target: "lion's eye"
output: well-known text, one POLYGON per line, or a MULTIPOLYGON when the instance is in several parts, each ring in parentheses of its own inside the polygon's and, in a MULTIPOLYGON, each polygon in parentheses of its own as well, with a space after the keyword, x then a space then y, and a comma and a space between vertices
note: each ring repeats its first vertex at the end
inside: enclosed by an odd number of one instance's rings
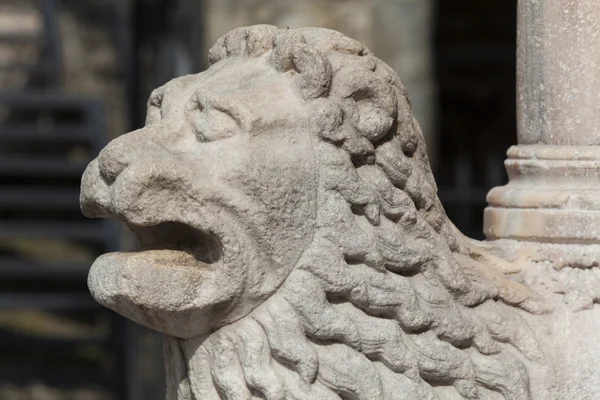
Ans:
POLYGON ((208 142, 226 139, 235 135, 241 130, 238 122, 234 117, 231 112, 225 109, 219 109, 211 107, 205 109, 198 113, 195 124, 196 136, 200 142, 208 142))

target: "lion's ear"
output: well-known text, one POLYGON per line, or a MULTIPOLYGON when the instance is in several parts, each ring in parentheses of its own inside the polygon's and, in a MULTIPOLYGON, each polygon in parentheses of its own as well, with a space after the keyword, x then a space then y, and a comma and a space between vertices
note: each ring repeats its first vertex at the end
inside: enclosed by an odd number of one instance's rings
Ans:
POLYGON ((329 90, 332 76, 331 66, 325 55, 314 47, 306 45, 304 38, 300 32, 282 30, 275 37, 273 41, 274 49, 271 55, 271 64, 278 70, 283 72, 294 71, 298 75, 294 78, 305 99, 312 99, 320 97, 327 94, 329 90))
POLYGON ((268 51, 272 48, 272 38, 278 28, 271 25, 253 25, 255 26, 243 27, 235 29, 220 37, 209 50, 208 59, 209 65, 214 64, 224 59, 233 55, 240 55, 245 54, 252 57, 258 57, 268 51))
POLYGON ((345 68, 337 72, 332 85, 336 86, 335 91, 341 95, 347 115, 345 119, 350 119, 360 135, 374 143, 383 137, 391 128, 395 120, 397 107, 397 100, 393 89, 390 84, 380 77, 374 71, 352 68, 345 68))

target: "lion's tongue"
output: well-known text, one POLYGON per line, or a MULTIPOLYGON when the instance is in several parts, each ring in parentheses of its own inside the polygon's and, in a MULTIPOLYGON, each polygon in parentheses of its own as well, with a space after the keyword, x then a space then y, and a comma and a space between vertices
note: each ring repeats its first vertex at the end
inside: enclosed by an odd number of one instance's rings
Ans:
POLYGON ((111 308, 114 302, 121 298, 127 298, 133 302, 138 302, 142 305, 161 308, 167 305, 171 307, 186 307, 194 298, 198 285, 208 271, 205 267, 209 266, 195 259, 192 255, 182 251, 170 250, 147 250, 149 251, 127 253, 123 252, 111 253, 100 256, 91 267, 88 277, 88 285, 93 296, 101 303, 111 308))
POLYGON ((214 270, 211 266, 198 261, 188 253, 168 250, 149 250, 149 251, 129 253, 108 253, 98 258, 91 267, 88 277, 88 286, 93 297, 101 304, 126 317, 146 326, 180 336, 186 336, 188 327, 185 322, 198 308, 202 308, 198 301, 204 285, 213 280, 214 270), (168 329, 174 321, 179 321, 180 328, 168 329))

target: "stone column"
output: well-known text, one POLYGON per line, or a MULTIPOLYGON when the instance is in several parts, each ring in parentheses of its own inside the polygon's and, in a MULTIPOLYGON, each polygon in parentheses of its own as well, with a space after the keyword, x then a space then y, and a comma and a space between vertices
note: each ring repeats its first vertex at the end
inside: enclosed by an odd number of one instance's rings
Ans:
POLYGON ((600 237, 600 0, 519 0, 517 46, 517 97, 518 145, 510 148, 505 164, 510 180, 507 185, 492 189, 487 197, 489 205, 484 214, 484 231, 488 239, 512 239, 531 243, 541 247, 560 249, 559 254, 553 251, 551 257, 562 257, 566 263, 579 262, 583 257, 590 261, 597 260, 600 237), (583 254, 580 247, 574 245, 588 244, 583 254))

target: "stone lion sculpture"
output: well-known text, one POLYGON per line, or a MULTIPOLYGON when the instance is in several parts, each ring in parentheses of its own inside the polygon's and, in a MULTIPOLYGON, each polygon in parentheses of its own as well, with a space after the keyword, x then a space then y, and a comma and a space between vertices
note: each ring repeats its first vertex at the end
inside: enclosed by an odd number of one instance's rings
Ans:
POLYGON ((139 251, 101 255, 90 270, 89 287, 97 301, 125 316, 164 333, 168 399, 530 399, 532 387, 542 385, 544 355, 526 319, 544 312, 546 306, 524 286, 508 277, 515 267, 480 244, 461 235, 449 221, 438 199, 422 135, 412 113, 407 93, 394 71, 361 44, 337 32, 316 28, 290 30, 263 25, 235 29, 218 40, 209 53, 210 68, 200 74, 179 77, 154 91, 149 101, 146 126, 112 141, 87 168, 82 181, 81 206, 85 216, 122 219, 138 237, 139 251))

